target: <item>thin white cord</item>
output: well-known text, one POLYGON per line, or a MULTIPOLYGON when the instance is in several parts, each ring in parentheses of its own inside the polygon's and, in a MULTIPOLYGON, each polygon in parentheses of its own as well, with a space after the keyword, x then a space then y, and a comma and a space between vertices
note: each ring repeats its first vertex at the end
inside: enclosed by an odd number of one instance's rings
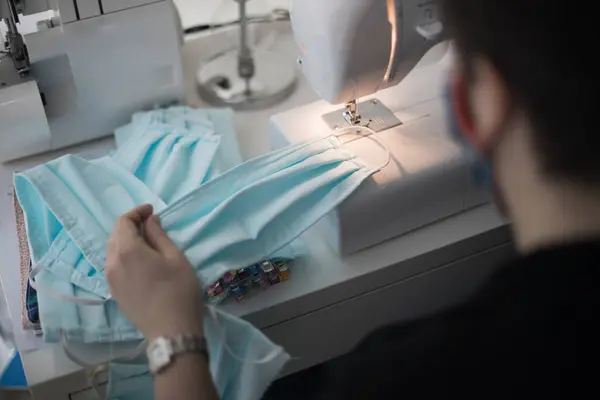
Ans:
POLYGON ((29 279, 29 283, 32 288, 38 292, 45 293, 51 296, 67 302, 72 303, 90 306, 101 306, 105 305, 110 298, 101 300, 88 299, 84 299, 66 295, 52 290, 44 289, 40 289, 35 280, 35 277, 41 272, 42 268, 37 265, 31 269, 29 279))
POLYGON ((90 363, 80 358, 73 353, 70 348, 66 339, 65 331, 61 330, 61 343, 64 351, 66 355, 72 362, 85 368, 94 368, 99 365, 105 364, 107 361, 94 363, 90 363))
POLYGON ((102 372, 106 372, 108 370, 108 366, 105 364, 99 366, 95 368, 91 376, 91 384, 97 396, 100 400, 109 400, 109 396, 108 389, 103 399, 102 396, 100 395, 100 391, 97 380, 97 375, 102 372))
POLYGON ((336 132, 344 132, 342 133, 335 133, 331 135, 338 138, 343 136, 354 135, 360 136, 359 138, 348 142, 343 142, 343 144, 350 143, 354 141, 359 140, 365 138, 369 139, 375 142, 382 148, 386 151, 387 157, 385 163, 376 170, 381 171, 387 167, 391 162, 391 152, 388 146, 375 136, 376 132, 370 128, 363 126, 358 126, 354 127, 346 127, 339 130, 336 132), (368 135, 361 134, 361 130, 367 131, 370 134, 368 135))
MULTIPOLYGON (((111 362, 126 362, 131 361, 141 356, 146 349, 147 345, 146 340, 143 340, 133 352, 127 355, 113 359, 105 360, 94 362, 89 362, 77 356, 70 347, 66 337, 65 330, 60 330, 61 340, 61 344, 66 355, 72 362, 85 368, 94 368, 99 365, 107 364, 111 362)), ((248 360, 238 356, 227 343, 227 337, 224 329, 220 324, 216 309, 212 306, 208 305, 206 307, 216 328, 221 331, 221 335, 223 346, 232 357, 243 363, 265 364, 271 361, 284 352, 283 348, 279 346, 263 358, 256 360, 248 360)), ((86 305, 104 305, 107 300, 101 300, 81 299, 65 295, 52 291, 43 290, 43 292, 69 302, 86 305)), ((38 267, 32 269, 30 276, 30 283, 33 288, 39 290, 33 278, 42 270, 38 267)))
MULTIPOLYGON (((136 349, 131 354, 118 358, 91 363, 75 355, 67 342, 65 332, 61 330, 61 343, 67 357, 73 362, 85 368, 95 368, 113 362, 124 362, 131 361, 139 357, 146 349, 146 341, 141 342, 136 349)), ((284 349, 280 346, 277 347, 263 358, 255 360, 245 359, 237 355, 227 343, 227 338, 225 330, 220 324, 216 309, 214 306, 207 305, 206 307, 216 328, 220 331, 223 347, 231 356, 242 363, 263 364, 269 363, 284 352, 284 349)))
POLYGON ((146 348, 146 340, 143 340, 136 348, 132 353, 121 357, 116 358, 92 363, 82 359, 75 355, 71 349, 66 338, 65 332, 61 329, 61 343, 67 357, 73 362, 85 368, 93 368, 99 365, 107 364, 111 362, 121 362, 125 363, 134 360, 139 357, 145 352, 146 348))

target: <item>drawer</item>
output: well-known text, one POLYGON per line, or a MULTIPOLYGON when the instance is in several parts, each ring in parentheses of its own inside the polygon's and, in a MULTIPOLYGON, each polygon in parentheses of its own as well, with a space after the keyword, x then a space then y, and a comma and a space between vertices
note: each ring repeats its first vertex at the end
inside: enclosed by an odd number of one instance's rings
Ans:
POLYGON ((346 353, 354 348, 361 340, 376 329, 395 322, 409 321, 416 318, 432 314, 465 300, 470 294, 474 293, 505 260, 513 254, 513 246, 508 244, 497 247, 425 273, 406 279, 280 324, 269 327, 263 331, 275 342, 283 346, 293 358, 286 366, 283 375, 290 374, 326 361, 346 353))

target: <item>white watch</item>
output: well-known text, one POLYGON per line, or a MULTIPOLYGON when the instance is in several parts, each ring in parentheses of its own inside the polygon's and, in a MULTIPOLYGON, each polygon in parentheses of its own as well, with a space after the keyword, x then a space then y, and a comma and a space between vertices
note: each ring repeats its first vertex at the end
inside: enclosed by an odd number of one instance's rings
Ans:
POLYGON ((205 337, 199 335, 185 334, 176 336, 172 338, 160 337, 152 341, 148 346, 146 351, 149 362, 149 369, 152 374, 156 374, 161 372, 173 363, 176 356, 182 354, 192 352, 198 352, 204 355, 208 363, 209 359, 205 337))

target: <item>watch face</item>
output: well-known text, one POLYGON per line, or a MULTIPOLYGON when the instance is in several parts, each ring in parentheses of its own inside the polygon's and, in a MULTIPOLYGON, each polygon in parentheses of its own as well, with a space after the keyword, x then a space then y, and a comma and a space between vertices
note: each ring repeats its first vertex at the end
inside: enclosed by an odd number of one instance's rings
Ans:
POLYGON ((170 363, 172 352, 170 344, 167 340, 158 338, 160 339, 155 340, 152 344, 148 349, 149 366, 151 371, 156 372, 170 363))

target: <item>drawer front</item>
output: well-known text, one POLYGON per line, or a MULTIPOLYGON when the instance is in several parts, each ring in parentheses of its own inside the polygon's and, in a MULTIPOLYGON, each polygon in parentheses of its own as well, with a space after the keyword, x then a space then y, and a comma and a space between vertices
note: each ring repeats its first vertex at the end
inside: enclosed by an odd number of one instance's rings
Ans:
POLYGON ((513 247, 507 244, 458 261, 429 272, 415 276, 362 295, 268 328, 263 331, 275 342, 283 346, 293 358, 286 367, 283 375, 290 374, 326 361, 352 350, 363 338, 376 329, 395 322, 406 321, 434 313, 462 301, 479 288, 500 265, 505 260, 513 254, 513 247))

